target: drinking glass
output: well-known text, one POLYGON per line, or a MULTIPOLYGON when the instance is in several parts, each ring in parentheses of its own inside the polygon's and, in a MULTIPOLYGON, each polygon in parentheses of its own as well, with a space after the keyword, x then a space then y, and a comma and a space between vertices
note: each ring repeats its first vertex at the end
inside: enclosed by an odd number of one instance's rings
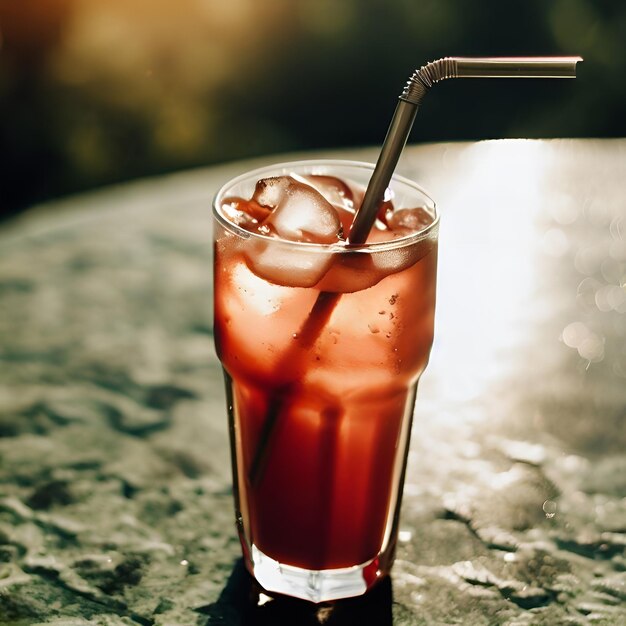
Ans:
POLYGON ((418 185, 404 177, 393 176, 386 199, 399 209, 419 207, 428 220, 412 220, 409 211, 399 237, 388 239, 382 229, 372 233, 373 242, 353 246, 286 241, 246 230, 232 222, 226 209, 231 198, 251 198, 258 180, 275 176, 294 175, 325 183, 332 176, 349 183, 346 193, 354 193, 355 206, 372 173, 373 165, 358 162, 321 160, 284 163, 246 173, 227 183, 216 195, 213 205, 214 267, 214 332, 216 348, 225 376, 237 527, 247 568, 265 590, 319 602, 360 595, 389 573, 394 557, 403 484, 418 380, 427 364, 433 338, 436 282, 438 216, 434 203, 418 185))

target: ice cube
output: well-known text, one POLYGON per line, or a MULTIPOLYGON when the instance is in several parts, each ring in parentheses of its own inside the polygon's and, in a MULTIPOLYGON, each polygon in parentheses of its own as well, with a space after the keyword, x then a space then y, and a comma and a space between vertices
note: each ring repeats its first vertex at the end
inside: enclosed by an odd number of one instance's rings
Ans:
POLYGON ((414 208, 406 208, 397 210, 387 216, 387 223, 390 229, 395 232, 404 235, 411 233, 418 232, 428 226, 433 222, 433 215, 424 207, 418 207, 414 208))
POLYGON ((257 230, 258 225, 266 219, 270 213, 270 209, 262 206, 254 200, 248 200, 238 197, 229 197, 224 199, 221 206, 224 216, 231 222, 247 230, 252 231, 257 230))
POLYGON ((255 197, 262 205, 269 201, 274 208, 270 215, 264 220, 263 225, 270 227, 277 236, 285 240, 313 243, 327 244, 339 242, 341 233, 341 222, 334 207, 314 188, 290 177, 280 177, 276 179, 265 179, 266 183, 262 192, 258 196, 255 191, 255 197))
POLYGON ((381 280, 383 276, 376 270, 368 253, 358 252, 347 252, 336 256, 331 266, 323 277, 318 286, 321 291, 344 293, 351 293, 369 288, 381 280))
POLYGON ((274 284, 291 287, 311 287, 317 284, 327 272, 332 262, 331 253, 318 249, 311 249, 304 246, 295 246, 276 240, 249 239, 243 246, 245 259, 248 266, 256 275, 274 284))
POLYGON ((318 190, 325 198, 329 202, 335 206, 344 208, 350 210, 354 210, 354 190, 345 182, 335 176, 325 175, 310 175, 301 177, 318 190))
POLYGON ((256 184, 253 199, 261 205, 272 208, 276 208, 285 195, 293 179, 288 176, 279 176, 277 177, 272 177, 259 180, 256 184))
POLYGON ((416 246, 398 248, 378 251, 373 253, 357 252, 344 253, 340 258, 335 260, 332 266, 319 284, 320 290, 335 292, 350 293, 366 289, 375 285, 387 276, 401 271, 412 265, 419 260, 420 255, 416 246))
MULTIPOLYGON (((435 245, 430 237, 408 245, 395 247, 391 246, 374 252, 348 251, 336 256, 332 264, 317 286, 320 290, 332 292, 351 293, 372 287, 388 276, 402 271, 412 266, 429 253, 435 245)), ((376 232, 375 242, 391 241, 399 236, 388 230, 376 232)))
MULTIPOLYGON (((334 207, 314 188, 303 179, 297 180, 289 176, 281 176, 258 180, 253 196, 249 203, 252 209, 244 214, 263 217, 251 227, 246 224, 247 229, 264 235, 270 239, 251 238, 242 245, 247 266, 258 276, 275 284, 294 287, 311 287, 317 284, 329 268, 331 261, 331 254, 322 249, 295 245, 291 242, 330 244, 340 242, 341 222, 334 207)), ((233 208, 240 211, 244 208, 237 204, 233 208)))

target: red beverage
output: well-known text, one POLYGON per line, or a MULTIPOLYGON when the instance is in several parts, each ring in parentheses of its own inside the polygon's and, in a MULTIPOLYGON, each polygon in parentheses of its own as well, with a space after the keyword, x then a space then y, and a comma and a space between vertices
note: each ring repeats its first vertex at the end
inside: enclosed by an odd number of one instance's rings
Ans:
POLYGON ((427 363, 433 336, 438 224, 433 202, 412 182, 395 177, 391 185, 395 197, 383 206, 366 245, 347 246, 344 239, 373 168, 364 164, 320 161, 288 164, 250 173, 230 183, 217 195, 214 208, 215 270, 215 342, 226 375, 238 527, 248 568, 266 589, 319 601, 361 594, 381 576, 387 574, 393 560, 401 493, 417 382, 427 363))

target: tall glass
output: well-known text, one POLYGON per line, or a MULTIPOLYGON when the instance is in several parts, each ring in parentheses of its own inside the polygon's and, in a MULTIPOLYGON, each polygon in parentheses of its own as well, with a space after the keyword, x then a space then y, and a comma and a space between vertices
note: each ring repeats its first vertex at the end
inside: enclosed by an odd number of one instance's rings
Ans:
POLYGON ((414 182, 395 175, 390 186, 395 208, 424 206, 433 220, 392 241, 378 241, 352 247, 286 241, 252 233, 230 222, 222 208, 225 197, 251 197, 258 179, 286 174, 334 176, 365 188, 373 170, 373 165, 343 161, 300 161, 252 171, 229 182, 218 193, 213 203, 215 336, 216 349, 225 373, 232 457, 236 520, 247 568, 266 590, 319 602, 360 595, 389 573, 394 557, 400 505, 417 383, 428 361, 432 341, 435 300, 438 218, 434 203, 414 182))

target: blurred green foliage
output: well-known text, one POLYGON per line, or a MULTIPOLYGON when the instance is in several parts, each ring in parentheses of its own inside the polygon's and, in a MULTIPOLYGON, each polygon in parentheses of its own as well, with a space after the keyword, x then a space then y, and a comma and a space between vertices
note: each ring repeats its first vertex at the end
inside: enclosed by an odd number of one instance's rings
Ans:
POLYGON ((626 3, 616 0, 281 0, 93 0, 0 0, 0 144, 3 160, 0 188, 0 210, 5 216, 44 199, 126 179, 267 153, 381 143, 401 88, 415 67, 447 55, 581 54, 585 59, 576 81, 450 81, 439 85, 425 101, 412 136, 412 142, 511 137, 605 137, 626 135, 626 3))

